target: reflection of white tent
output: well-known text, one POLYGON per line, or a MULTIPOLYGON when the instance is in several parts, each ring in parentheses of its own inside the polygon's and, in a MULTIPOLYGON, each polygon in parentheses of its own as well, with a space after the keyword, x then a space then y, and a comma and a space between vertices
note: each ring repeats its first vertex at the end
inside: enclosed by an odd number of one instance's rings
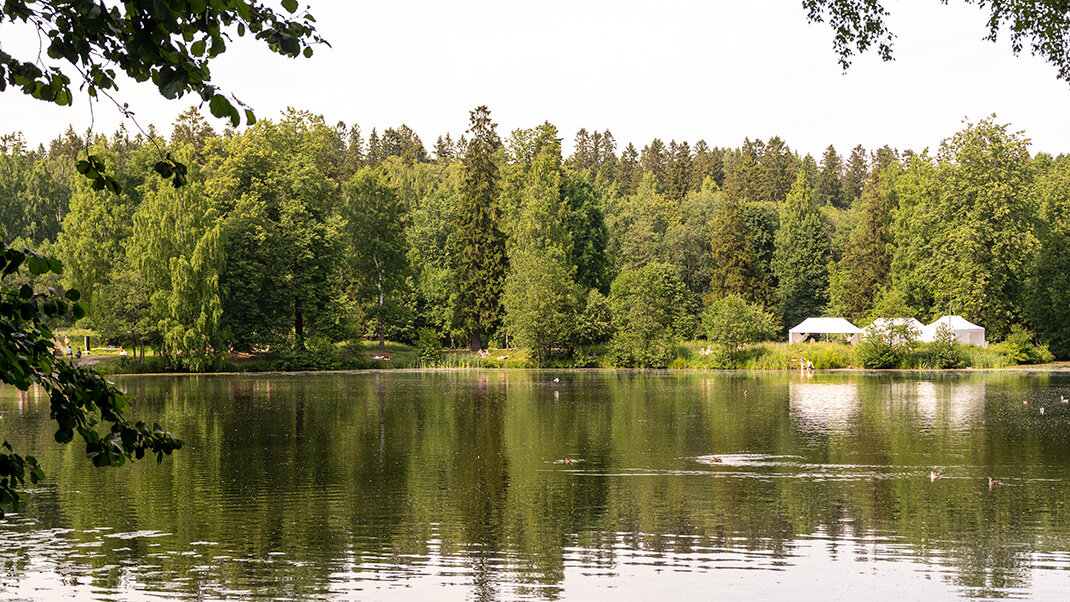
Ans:
POLYGON ((935 340, 937 330, 941 324, 947 325, 959 341, 966 344, 981 346, 986 346, 985 335, 985 329, 968 321, 960 316, 945 315, 925 327, 922 331, 921 341, 930 342, 935 340))
POLYGON ((806 318, 802 323, 789 330, 789 343, 796 343, 805 341, 808 336, 821 334, 834 335, 846 335, 851 343, 858 343, 858 335, 863 331, 843 318, 822 317, 818 318, 806 318))
POLYGON ((802 382, 792 380, 789 384, 789 403, 792 419, 797 422, 802 429, 807 431, 828 433, 834 431, 846 432, 852 417, 859 412, 860 400, 858 383, 853 381, 828 383, 802 382))
MULTIPOLYGON (((893 327, 906 327, 913 332, 914 340, 919 340, 925 327, 918 319, 912 318, 879 318, 873 321, 870 325, 866 327, 866 330, 879 328, 886 329, 893 327)), ((896 341, 899 343, 904 343, 907 341, 896 341)))

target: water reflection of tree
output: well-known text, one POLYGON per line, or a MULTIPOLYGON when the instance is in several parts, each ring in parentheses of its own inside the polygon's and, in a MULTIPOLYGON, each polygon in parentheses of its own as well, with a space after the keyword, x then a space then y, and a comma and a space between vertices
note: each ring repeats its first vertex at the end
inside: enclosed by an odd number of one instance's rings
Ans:
MULTIPOLYGON (((568 565, 576 563, 617 571, 622 548, 650 554, 669 565, 690 563, 709 550, 738 550, 764 562, 790 563, 800 537, 821 536, 834 558, 917 558, 951 569, 949 579, 971 594, 993 597, 1029 584, 1032 554, 1067 550, 1070 525, 1062 512, 1067 484, 1035 479, 1068 476, 1070 435, 1020 402, 1037 382, 1033 376, 1007 375, 906 378, 820 375, 812 381, 848 402, 825 424, 800 407, 795 376, 572 373, 559 385, 537 372, 127 379, 150 413, 161 414, 193 444, 193 453, 174 456, 171 471, 123 469, 93 481, 79 475, 77 450, 46 459, 65 486, 31 510, 43 524, 71 525, 75 544, 100 537, 85 531, 104 517, 117 530, 152 529, 174 533, 167 545, 177 549, 196 541, 218 542, 228 555, 257 562, 221 562, 195 584, 177 585, 184 593, 217 592, 231 582, 258 588, 282 579, 299 595, 319 595, 340 583, 379 577, 402 580, 421 574, 433 560, 460 567, 479 599, 560 595, 568 565), (741 453, 802 457, 747 467, 725 468, 699 465, 693 456, 741 453), (930 467, 944 467, 948 477, 931 483, 926 476, 930 467), (985 477, 1008 479, 1008 487, 988 491, 985 477), (269 563, 271 551, 307 563, 269 563), (569 467, 551 463, 567 454, 585 462, 569 467)), ((204 562, 204 557, 150 559, 149 539, 105 542, 98 557, 71 561, 63 570, 75 576, 113 564, 92 577, 101 588, 119 588, 132 571, 144 583, 167 583, 204 562), (138 567, 161 563, 160 576, 140 576, 138 567)), ((46 420, 26 416, 27 437, 43 440, 52 435, 46 420)))

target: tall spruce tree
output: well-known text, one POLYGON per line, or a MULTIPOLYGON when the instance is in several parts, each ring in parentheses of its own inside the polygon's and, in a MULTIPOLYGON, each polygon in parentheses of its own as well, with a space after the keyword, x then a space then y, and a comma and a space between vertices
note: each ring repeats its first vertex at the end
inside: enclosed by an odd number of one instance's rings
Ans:
POLYGON ((712 253, 712 273, 706 302, 710 302, 734 295, 754 304, 768 308, 772 303, 767 276, 757 256, 753 233, 738 202, 731 198, 727 198, 721 211, 714 220, 711 245, 712 253))
POLYGON ((834 146, 830 144, 825 151, 821 162, 818 183, 815 194, 818 205, 828 205, 841 208, 846 206, 841 180, 842 162, 834 146))
POLYGON ((780 227, 776 235, 773 267, 778 282, 777 297, 785 328, 790 328, 806 317, 821 315, 828 302, 830 242, 819 215, 813 204, 813 192, 804 174, 800 172, 780 210, 780 227))
POLYGON ((665 194, 670 200, 681 201, 690 189, 692 164, 690 147, 686 141, 678 143, 674 140, 670 143, 668 156, 669 160, 668 171, 665 194))
POLYGON ((650 173, 654 176, 658 193, 665 194, 669 187, 669 169, 670 157, 667 149, 663 142, 656 137, 650 144, 643 148, 640 158, 640 162, 644 174, 650 173))
POLYGON ((620 166, 617 175, 617 184, 619 191, 622 196, 628 196, 636 193, 642 180, 642 171, 639 161, 639 156, 638 152, 633 144, 629 143, 623 152, 620 161, 620 166))
POLYGON ((763 200, 763 171, 759 161, 761 155, 764 151, 764 145, 760 140, 752 141, 746 138, 742 147, 737 151, 729 152, 725 167, 724 191, 741 203, 756 202, 763 200))
POLYGON ((499 163, 502 143, 491 120, 489 107, 483 105, 470 112, 470 134, 463 163, 464 171, 460 202, 457 217, 457 235, 454 259, 458 286, 454 320, 458 329, 467 334, 471 351, 479 350, 483 343, 482 336, 497 327, 502 317, 501 297, 507 268, 506 243, 499 200, 500 190, 500 172, 499 163))
POLYGON ((872 307, 881 292, 890 282, 890 272, 892 257, 891 249, 892 239, 890 227, 890 216, 881 193, 881 186, 876 178, 869 178, 866 183, 862 198, 863 205, 861 221, 845 251, 841 265, 846 277, 843 283, 843 304, 850 317, 856 319, 863 317, 872 307))
POLYGON ((843 183, 843 206, 847 207, 851 205, 860 198, 866 176, 868 172, 866 152, 862 145, 858 145, 853 150, 847 162, 843 183))
POLYGON ((799 159, 781 138, 774 136, 764 146, 760 159, 762 178, 762 188, 761 197, 763 201, 780 203, 785 198, 791 186, 800 165, 799 159))
POLYGON ((700 140, 694 145, 691 175, 690 189, 694 191, 702 190, 704 184, 708 178, 720 188, 724 180, 724 175, 721 150, 717 148, 710 149, 704 140, 700 140))

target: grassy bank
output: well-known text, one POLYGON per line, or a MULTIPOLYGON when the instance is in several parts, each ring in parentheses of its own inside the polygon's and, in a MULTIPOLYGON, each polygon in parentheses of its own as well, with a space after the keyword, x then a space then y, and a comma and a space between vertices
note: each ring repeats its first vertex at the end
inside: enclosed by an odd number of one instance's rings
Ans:
MULTIPOLYGON (((389 342, 381 352, 374 343, 365 342, 361 344, 348 343, 296 353, 233 353, 214 372, 238 372, 434 368, 478 369, 491 368, 619 368, 610 363, 604 349, 589 350, 585 355, 557 355, 541 365, 531 359, 525 349, 488 349, 485 358, 466 350, 444 349, 436 356, 433 352, 421 359, 421 349, 403 343, 389 342)), ((701 352, 708 344, 705 340, 681 342, 669 369, 791 370, 799 367, 801 358, 808 360, 818 369, 861 368, 857 346, 826 342, 795 344, 769 342, 751 345, 732 356, 717 351, 707 354, 701 352)), ((163 357, 150 355, 140 364, 131 358, 112 356, 92 358, 93 366, 104 374, 184 372, 163 357)), ((964 345, 960 347, 963 361, 961 368, 1000 368, 1018 365, 1011 351, 998 344, 984 348, 964 345)), ((922 344, 903 356, 893 369, 939 369, 929 345, 922 344)))

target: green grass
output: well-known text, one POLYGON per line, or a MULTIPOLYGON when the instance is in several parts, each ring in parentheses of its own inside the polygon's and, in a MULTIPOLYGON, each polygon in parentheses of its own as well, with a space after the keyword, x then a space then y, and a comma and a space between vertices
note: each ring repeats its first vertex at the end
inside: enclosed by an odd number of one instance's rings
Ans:
MULTIPOLYGON (((792 344, 777 342, 769 342, 754 344, 741 351, 733 360, 714 349, 714 354, 701 355, 698 351, 707 345, 707 341, 685 341, 678 347, 677 358, 670 364, 670 368, 687 369, 789 370, 798 368, 803 357, 813 362, 815 369, 829 369, 859 367, 860 363, 857 358, 857 347, 841 343, 823 342, 792 344)), ((1002 345, 993 345, 985 348, 963 344, 960 348, 965 360, 965 366, 972 368, 1002 368, 1018 365, 1002 345)), ((920 344, 915 350, 905 355, 896 369, 937 369, 927 344, 920 344)))
MULTIPOLYGON (((300 354, 286 353, 259 354, 237 358, 233 356, 219 371, 254 372, 353 369, 452 368, 457 369, 542 368, 611 368, 603 349, 596 349, 593 355, 555 356, 540 366, 531 359, 525 349, 489 349, 489 357, 481 358, 469 351, 444 349, 440 359, 429 366, 421 364, 417 348, 403 343, 387 341, 384 351, 380 351, 376 341, 365 340, 335 344, 310 350, 300 354), (391 361, 373 360, 372 355, 388 355, 391 361)), ((709 343, 699 340, 681 342, 677 349, 677 356, 668 367, 675 369, 798 370, 801 357, 811 360, 817 370, 858 367, 857 348, 843 343, 823 342, 792 344, 781 342, 767 342, 750 345, 731 358, 716 350, 710 354, 699 353, 709 343)), ((1002 368, 1017 365, 1002 346, 996 344, 986 348, 963 345, 961 349, 967 366, 973 368, 1002 368)), ((113 355, 94 367, 105 374, 158 372, 173 371, 164 358, 149 355, 142 365, 113 355)), ((903 357, 897 369, 936 369, 926 343, 903 357)))

